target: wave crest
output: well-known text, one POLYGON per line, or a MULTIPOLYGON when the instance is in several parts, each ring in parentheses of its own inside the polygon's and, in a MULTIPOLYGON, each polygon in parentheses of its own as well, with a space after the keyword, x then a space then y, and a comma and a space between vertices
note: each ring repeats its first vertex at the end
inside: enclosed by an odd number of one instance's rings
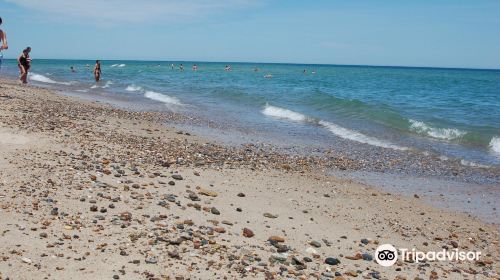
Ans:
POLYGON ((500 137, 494 136, 491 140, 489 144, 490 149, 495 153, 500 154, 500 137))
POLYGON ((262 112, 265 115, 278 118, 291 120, 294 121, 299 122, 303 122, 307 120, 307 118, 305 115, 286 109, 273 106, 267 104, 262 112))
POLYGON ((167 104, 178 105, 182 105, 182 104, 177 98, 173 97, 163 94, 152 91, 146 91, 144 95, 147 98, 167 104))
POLYGON ((298 122, 309 122, 318 124, 323 127, 327 129, 332 133, 337 136, 345 139, 380 147, 398 150, 408 150, 408 148, 399 146, 383 140, 370 136, 361 133, 353 130, 348 129, 333 123, 322 120, 318 121, 303 114, 286 109, 269 105, 267 104, 262 113, 265 115, 282 119, 285 119, 298 122))
POLYGON ((408 148, 399 146, 383 140, 370 136, 363 134, 359 132, 342 127, 333 123, 321 120, 319 124, 327 128, 331 132, 336 135, 342 138, 358 142, 380 147, 398 150, 408 150, 408 148))
POLYGON ((38 74, 31 72, 33 73, 28 73, 28 77, 30 80, 45 83, 52 84, 71 85, 71 83, 67 82, 58 82, 40 74, 38 74))
POLYGON ((138 86, 137 86, 134 84, 130 85, 128 85, 125 90, 128 91, 133 92, 137 91, 141 91, 142 89, 142 87, 138 86))
POLYGON ((452 140, 460 138, 467 134, 467 132, 452 128, 439 128, 433 127, 421 121, 414 120, 409 118, 410 128, 409 126, 410 131, 420 134, 428 136, 433 138, 445 140, 452 140))

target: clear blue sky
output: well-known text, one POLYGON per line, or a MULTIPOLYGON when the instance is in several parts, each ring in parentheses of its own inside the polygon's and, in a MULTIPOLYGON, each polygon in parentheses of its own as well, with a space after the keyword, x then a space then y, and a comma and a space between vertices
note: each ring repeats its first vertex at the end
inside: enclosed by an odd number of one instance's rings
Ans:
POLYGON ((120 59, 274 62, 421 66, 491 68, 500 68, 500 0, 421 0, 415 1, 393 0, 358 0, 316 0, 312 1, 296 0, 0 0, 0 15, 4 21, 2 27, 8 34, 10 49, 4 54, 8 57, 16 57, 25 46, 32 46, 34 58, 120 59))

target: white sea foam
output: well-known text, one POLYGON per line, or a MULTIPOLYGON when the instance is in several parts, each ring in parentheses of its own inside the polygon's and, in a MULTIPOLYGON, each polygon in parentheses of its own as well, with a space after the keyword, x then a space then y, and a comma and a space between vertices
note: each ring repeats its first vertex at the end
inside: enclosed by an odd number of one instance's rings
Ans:
POLYGON ((138 86, 137 86, 134 84, 130 85, 129 84, 125 90, 128 91, 133 92, 137 91, 141 91, 142 89, 142 87, 138 86))
POLYGON ((446 161, 450 159, 446 156, 442 155, 440 155, 439 158, 441 161, 446 161))
POLYGON ((146 97, 153 100, 163 102, 161 103, 176 105, 182 105, 182 104, 177 98, 173 97, 163 94, 152 91, 146 91, 144 95, 146 97))
POLYGON ((40 74, 32 73, 28 73, 28 77, 30 80, 39 82, 51 84, 56 84, 69 85, 72 83, 64 82, 58 82, 40 74))
POLYGON ((327 128, 331 132, 336 135, 342 138, 358 142, 380 147, 393 149, 398 150, 408 150, 408 148, 399 146, 383 140, 370 136, 361 133, 356 131, 350 130, 346 128, 340 126, 333 123, 321 120, 319 124, 327 128))
POLYGON ((465 135, 467 132, 452 128, 436 128, 429 125, 421 121, 414 120, 409 118, 410 126, 410 130, 417 133, 432 137, 433 138, 445 140, 450 140, 457 139, 465 135))
POLYGON ((111 81, 106 81, 105 85, 101 87, 104 89, 104 88, 108 88, 114 83, 111 81))
POLYGON ((97 83, 91 86, 90 89, 102 88, 103 89, 109 88, 110 86, 114 84, 112 81, 108 80, 104 85, 101 85, 97 84, 97 83))
POLYGON ((389 142, 372 137, 340 126, 333 123, 321 120, 318 121, 303 114, 286 109, 269 105, 267 104, 262 113, 265 115, 282 119, 285 119, 297 122, 307 122, 316 123, 325 128, 335 135, 342 138, 358 142, 380 147, 393 149, 400 150, 407 150, 408 148, 395 145, 389 142))
POLYGON ((490 149, 495 153, 500 154, 500 137, 496 136, 493 136, 489 144, 490 149))
POLYGON ((278 118, 292 120, 292 121, 303 122, 307 120, 307 118, 305 115, 286 109, 273 106, 267 104, 262 112, 265 115, 278 118))
POLYGON ((486 165, 484 165, 470 161, 462 159, 460 162, 462 165, 472 167, 486 168, 490 168, 490 166, 486 165))

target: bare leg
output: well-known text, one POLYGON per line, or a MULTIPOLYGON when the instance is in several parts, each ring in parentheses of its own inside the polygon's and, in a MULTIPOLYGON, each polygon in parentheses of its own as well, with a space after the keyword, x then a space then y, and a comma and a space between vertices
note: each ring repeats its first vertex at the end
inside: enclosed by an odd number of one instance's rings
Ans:
POLYGON ((27 74, 26 73, 24 66, 20 65, 19 64, 20 74, 20 81, 21 83, 25 83, 25 77, 23 77, 27 74))

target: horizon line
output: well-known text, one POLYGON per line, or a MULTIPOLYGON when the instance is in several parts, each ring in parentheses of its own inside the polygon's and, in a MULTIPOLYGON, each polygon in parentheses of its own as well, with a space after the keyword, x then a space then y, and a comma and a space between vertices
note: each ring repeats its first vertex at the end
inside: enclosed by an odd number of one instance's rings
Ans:
MULTIPOLYGON (((341 66, 356 67, 360 67, 401 68, 409 68, 432 69, 437 69, 460 70, 477 70, 496 71, 500 71, 500 67, 498 68, 487 68, 465 67, 434 66, 421 66, 399 65, 380 65, 358 64, 345 64, 323 63, 314 63, 292 62, 264 62, 242 61, 225 61, 183 60, 173 60, 139 59, 98 59, 101 61, 129 61, 160 62, 185 62, 208 63, 235 63, 258 64, 272 64, 295 65, 305 65, 328 66, 341 66)), ((36 58, 36 60, 77 60, 90 61, 94 61, 97 59, 79 59, 57 58, 36 58)), ((16 60, 16 58, 4 58, 4 60, 16 60)))

